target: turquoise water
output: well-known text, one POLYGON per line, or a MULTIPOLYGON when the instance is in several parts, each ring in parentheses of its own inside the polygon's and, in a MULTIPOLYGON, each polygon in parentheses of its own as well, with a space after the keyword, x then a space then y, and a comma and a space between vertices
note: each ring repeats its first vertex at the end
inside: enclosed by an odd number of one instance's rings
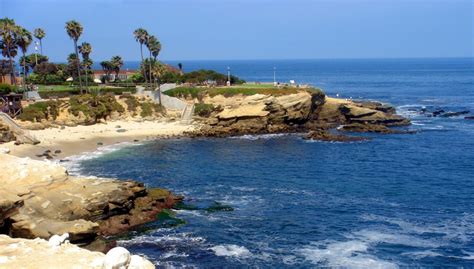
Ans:
POLYGON ((348 97, 382 100, 396 105, 400 113, 411 118, 414 124, 409 128, 420 131, 412 135, 372 135, 374 139, 368 142, 346 143, 307 142, 297 135, 246 136, 224 139, 179 139, 155 141, 106 152, 95 157, 84 157, 73 172, 91 175, 136 179, 150 186, 166 187, 186 197, 186 209, 176 210, 168 220, 154 223, 119 242, 134 252, 144 254, 162 267, 302 267, 393 268, 408 266, 433 267, 474 267, 474 121, 458 117, 447 118, 431 117, 418 112, 422 107, 449 111, 474 110, 474 59, 426 59, 421 60, 253 61, 183 63, 187 68, 218 68, 229 65, 236 74, 248 80, 270 81, 276 64, 280 81, 292 79, 322 87, 327 93, 348 97))

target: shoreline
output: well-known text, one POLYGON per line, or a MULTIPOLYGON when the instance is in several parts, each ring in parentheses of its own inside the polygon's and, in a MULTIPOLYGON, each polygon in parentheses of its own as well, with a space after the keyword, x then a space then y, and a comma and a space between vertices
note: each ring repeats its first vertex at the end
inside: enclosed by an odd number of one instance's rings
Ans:
POLYGON ((2 148, 6 148, 10 150, 10 154, 17 157, 26 157, 37 160, 42 160, 47 159, 45 152, 50 151, 50 157, 56 160, 67 158, 73 156, 95 151, 101 147, 109 146, 127 142, 137 142, 150 141, 155 139, 175 137, 180 136, 187 132, 195 130, 197 125, 193 124, 186 124, 178 121, 174 122, 148 121, 130 121, 121 120, 85 126, 81 125, 73 127, 49 128, 42 130, 30 130, 29 133, 41 141, 38 145, 25 144, 17 145, 12 142, 2 144, 2 148))

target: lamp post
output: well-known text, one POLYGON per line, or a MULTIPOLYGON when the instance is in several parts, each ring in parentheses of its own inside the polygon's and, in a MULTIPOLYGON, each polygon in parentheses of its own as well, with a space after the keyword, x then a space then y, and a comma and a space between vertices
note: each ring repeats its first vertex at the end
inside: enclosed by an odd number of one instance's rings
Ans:
POLYGON ((38 51, 38 46, 39 44, 36 40, 35 43, 35 62, 36 66, 38 63, 37 59, 38 51))
POLYGON ((227 69, 228 73, 227 71, 228 75, 227 86, 231 86, 231 82, 230 79, 231 81, 230 74, 230 68, 228 65, 227 69))
POLYGON ((273 84, 275 88, 277 86, 276 77, 276 67, 273 67, 273 84))

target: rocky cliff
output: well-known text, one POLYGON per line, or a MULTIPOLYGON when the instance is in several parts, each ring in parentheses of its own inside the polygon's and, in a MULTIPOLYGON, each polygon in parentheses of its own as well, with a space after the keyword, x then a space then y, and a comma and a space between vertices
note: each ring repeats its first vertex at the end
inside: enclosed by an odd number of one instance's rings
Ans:
POLYGON ((106 246, 100 243, 101 236, 118 234, 134 227, 154 220, 157 214, 165 208, 171 208, 180 198, 173 195, 169 191, 158 189, 148 190, 140 183, 133 181, 126 181, 98 178, 85 178, 71 177, 63 167, 53 163, 16 157, 5 154, 0 154, 0 180, 2 184, 0 188, 0 232, 14 237, 47 239, 54 235, 68 233, 71 243, 92 247, 99 250, 105 250, 106 246))
POLYGON ((193 133, 197 136, 213 136, 222 137, 235 135, 289 132, 327 131, 342 125, 353 125, 364 126, 364 128, 341 128, 341 131, 362 132, 369 132, 383 129, 389 134, 388 127, 401 126, 410 124, 409 120, 398 115, 392 106, 376 102, 361 102, 327 97, 321 91, 302 91, 292 94, 277 96, 259 94, 248 96, 241 96, 225 97, 221 95, 205 98, 203 102, 222 108, 213 113, 203 121, 204 125, 200 131, 193 133))

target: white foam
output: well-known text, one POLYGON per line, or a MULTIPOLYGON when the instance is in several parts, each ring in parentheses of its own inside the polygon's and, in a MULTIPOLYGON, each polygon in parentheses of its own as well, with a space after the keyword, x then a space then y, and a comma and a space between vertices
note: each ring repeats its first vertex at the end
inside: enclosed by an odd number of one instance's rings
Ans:
POLYGON ((130 146, 135 145, 140 145, 144 142, 124 142, 111 145, 98 147, 95 151, 90 152, 86 152, 76 155, 71 156, 65 159, 67 161, 60 164, 67 168, 68 172, 72 175, 80 175, 81 169, 81 162, 101 157, 105 155, 130 146))
POLYGON ((246 248, 245 247, 231 244, 222 244, 224 245, 219 245, 209 248, 218 256, 223 256, 242 257, 248 257, 251 255, 250 251, 246 248))
POLYGON ((331 267, 356 268, 399 268, 396 264, 381 260, 375 257, 365 253, 369 247, 368 243, 356 240, 350 240, 352 241, 340 242, 326 242, 326 246, 311 246, 301 249, 300 252, 305 258, 315 264, 320 265, 326 264, 331 267))
POLYGON ((238 139, 251 140, 270 139, 276 138, 278 137, 287 136, 291 134, 279 133, 281 134, 268 134, 250 135, 246 135, 230 137, 232 139, 238 139))

